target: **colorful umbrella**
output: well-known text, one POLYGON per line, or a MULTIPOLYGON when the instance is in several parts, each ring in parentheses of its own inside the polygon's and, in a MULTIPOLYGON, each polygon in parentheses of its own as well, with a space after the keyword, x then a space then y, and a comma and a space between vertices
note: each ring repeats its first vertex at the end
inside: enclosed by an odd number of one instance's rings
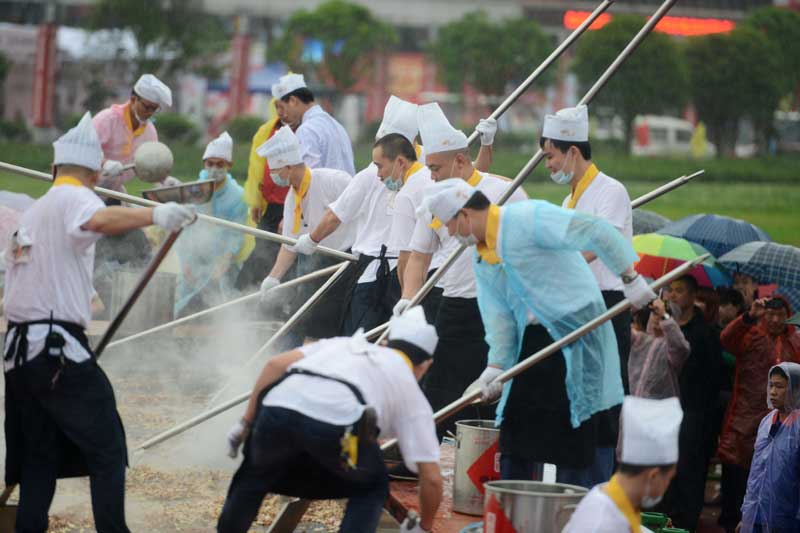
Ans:
POLYGON ((702 246, 712 253, 715 257, 719 257, 739 246, 746 243, 756 241, 772 241, 768 234, 756 226, 745 221, 724 216, 704 214, 699 214, 686 217, 671 223, 659 229, 658 233, 682 238, 702 246))
MULTIPOLYGON (((634 268, 642 275, 655 279, 660 277, 687 261, 692 260, 708 252, 701 246, 683 239, 654 233, 633 236, 633 246, 640 258, 634 268)), ((725 270, 719 265, 713 257, 709 257, 689 272, 697 281, 699 285, 709 287, 727 286, 731 285, 732 280, 725 270)))
POLYGON ((634 209, 632 212, 632 218, 633 234, 637 235, 655 232, 667 225, 671 222, 670 219, 652 211, 640 209, 634 209))
POLYGON ((785 289, 800 289, 800 248, 788 245, 783 245, 771 242, 750 242, 740 246, 720 257, 719 262, 731 272, 741 273, 752 277, 757 281, 764 284, 774 283, 785 289))

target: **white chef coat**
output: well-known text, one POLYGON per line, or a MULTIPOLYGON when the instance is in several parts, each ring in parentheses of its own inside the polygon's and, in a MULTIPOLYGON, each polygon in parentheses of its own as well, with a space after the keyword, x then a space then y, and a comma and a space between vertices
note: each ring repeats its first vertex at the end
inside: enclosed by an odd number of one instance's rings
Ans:
MULTIPOLYGON (((424 165, 419 170, 410 176, 396 196, 390 241, 391 247, 399 252, 411 250, 410 246, 417 219, 416 210, 421 205, 425 188, 434 183, 430 176, 430 170, 424 165)), ((441 264, 437 259, 431 262, 430 269, 437 268, 441 264)))
MULTIPOLYGON (((631 201, 624 184, 600 172, 579 198, 575 207, 576 211, 593 215, 606 220, 619 230, 628 241, 632 242, 632 214, 631 201)), ((590 263, 590 268, 594 274, 601 290, 608 290, 623 291, 623 283, 621 278, 609 270, 602 261, 596 260, 590 263)), ((561 206, 566 208, 571 195, 567 195, 561 206)))
MULTIPOLYGON (((580 502, 569 521, 563 530, 563 533, 633 533, 629 524, 624 515, 609 496, 598 485, 593 488, 580 502)), ((643 527, 641 531, 646 531, 643 527)))
MULTIPOLYGON (((28 262, 14 262, 10 255, 10 244, 3 245, 7 248, 4 303, 5 315, 8 321, 21 322, 48 319, 52 311, 54 319, 73 323, 86 327, 91 319, 91 300, 94 290, 92 285, 95 245, 101 234, 81 229, 82 225, 89 221, 97 211, 106 207, 99 197, 87 187, 70 184, 54 185, 23 213, 19 221, 18 230, 26 235, 32 243, 28 262)), ((28 361, 43 350, 50 325, 30 325, 28 335, 28 361)), ((61 327, 55 325, 53 329, 65 337, 64 356, 76 362, 88 360, 91 356, 79 343, 61 327)), ((7 371, 14 366, 12 362, 4 364, 7 371)), ((12 337, 15 327, 7 333, 8 340, 12 337)), ((6 351, 11 347, 7 342, 6 351)))
MULTIPOLYGON (((316 168, 310 170, 311 176, 309 187, 301 201, 302 215, 300 228, 297 233, 293 232, 295 204, 295 189, 291 187, 284 202, 282 234, 286 236, 296 238, 313 230, 321 220, 328 206, 335 201, 351 181, 351 177, 344 171, 333 169, 316 168)), ((354 227, 347 226, 339 229, 328 236, 318 244, 338 250, 346 250, 351 247, 354 239, 354 227)))
MULTIPOLYGON (((371 162, 366 168, 355 175, 336 201, 328 206, 340 221, 342 226, 354 226, 355 230, 352 248, 353 253, 375 257, 379 256, 382 245, 387 245, 387 256, 397 258, 397 251, 388 246, 390 237, 396 192, 390 192, 377 175, 377 167, 371 162)), ((366 268, 357 283, 367 283, 375 281, 379 262, 373 260, 366 268)), ((396 267, 397 259, 390 259, 389 263, 391 270, 396 267)), ((342 230, 341 225, 337 232, 342 230)))
POLYGON ((295 132, 303 151, 303 160, 311 168, 321 168, 338 169, 346 172, 351 176, 355 173, 354 160, 351 141, 344 127, 318 105, 313 105, 303 115, 300 125, 295 132))
MULTIPOLYGON (((430 220, 426 217, 419 217, 416 222, 412 239, 410 245, 412 251, 434 255, 435 262, 440 266, 459 246, 458 241, 449 235, 446 225, 442 225, 435 230, 430 227, 430 220)), ((464 251, 456 260, 439 281, 437 286, 443 288, 443 297, 477 298, 475 277, 472 265, 472 257, 470 253, 464 251)), ((490 201, 496 202, 509 187, 512 181, 487 173, 480 173, 481 177, 475 188, 485 194, 490 201)), ((518 188, 508 199, 507 203, 527 200, 528 196, 522 188, 518 188)))
MULTIPOLYGON (((409 366, 402 356, 394 350, 369 343, 364 339, 338 337, 319 341, 299 348, 305 356, 289 368, 300 368, 347 381, 359 389, 367 404, 375 409, 381 438, 397 437, 403 458, 409 468, 416 473, 416 463, 435 463, 439 461, 439 447, 432 410, 409 366)), ((270 391, 263 400, 263 405, 291 409, 322 422, 344 426, 352 424, 360 418, 364 409, 350 389, 341 383, 312 376, 295 375, 288 378, 270 391)))

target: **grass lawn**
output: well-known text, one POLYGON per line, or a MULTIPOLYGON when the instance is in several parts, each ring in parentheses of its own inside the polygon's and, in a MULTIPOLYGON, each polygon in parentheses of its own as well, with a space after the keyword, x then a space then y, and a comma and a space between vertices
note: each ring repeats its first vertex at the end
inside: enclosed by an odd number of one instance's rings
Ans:
MULTIPOLYGON (((748 160, 718 160, 699 162, 688 160, 630 158, 613 152, 595 154, 595 160, 603 171, 625 182, 633 199, 676 177, 703 168, 708 172, 681 188, 653 201, 645 207, 673 219, 697 213, 713 213, 744 219, 759 226, 770 234, 775 241, 800 247, 800 184, 800 158, 787 156, 748 160)), ((0 147, 0 161, 44 171, 48 170, 53 149, 48 145, 41 146, 4 143, 0 147)), ((542 164, 524 186, 530 196, 560 204, 567 189, 551 183, 542 164)), ((186 181, 196 179, 203 147, 171 146, 175 159, 174 175, 186 181)), ((47 183, 16 175, 0 172, 0 189, 38 196, 48 188, 47 183)), ((530 157, 512 150, 497 150, 492 171, 512 178, 530 157)), ((245 177, 249 147, 240 145, 236 147, 234 175, 241 179, 245 177)), ((370 147, 361 145, 356 148, 357 168, 363 168, 370 159, 370 147)), ((136 180, 127 185, 130 194, 137 194, 151 185, 136 180)))

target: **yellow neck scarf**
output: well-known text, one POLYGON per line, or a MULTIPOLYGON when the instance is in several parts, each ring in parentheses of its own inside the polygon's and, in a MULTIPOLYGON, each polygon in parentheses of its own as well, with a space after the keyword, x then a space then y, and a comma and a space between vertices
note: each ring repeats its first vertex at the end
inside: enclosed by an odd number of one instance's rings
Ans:
POLYGON ((393 350, 400 356, 413 372, 413 365, 409 357, 403 352, 399 350, 395 349, 393 350))
POLYGON ((78 179, 71 176, 60 176, 53 181, 53 186, 58 186, 65 185, 81 187, 85 185, 78 179))
POLYGON ((641 514, 635 511, 631 502, 619 483, 618 474, 615 474, 606 485, 602 489, 611 499, 620 511, 625 517, 629 524, 631 532, 638 533, 641 529, 641 514))
POLYGON ((492 203, 489 208, 486 225, 486 230, 485 243, 478 243, 477 250, 482 260, 490 264, 499 264, 501 261, 496 249, 500 220, 500 207, 492 203))
POLYGON ((479 173, 477 169, 474 169, 472 174, 471 176, 467 181, 468 184, 473 187, 477 187, 483 177, 482 174, 479 173))
POLYGON ((306 167, 305 173, 300 185, 299 191, 293 188, 295 204, 294 211, 294 218, 292 231, 295 235, 300 231, 302 216, 302 208, 301 203, 309 188, 311 179, 311 173, 310 168, 306 167))
POLYGON ((414 146, 415 151, 418 161, 422 153, 422 146, 415 142, 414 145, 414 146))
POLYGON ((132 110, 129 102, 126 106, 125 112, 123 114, 125 118, 126 124, 128 128, 134 136, 138 136, 144 133, 146 127, 146 123, 140 123, 139 127, 135 130, 134 130, 131 117, 132 110))
POLYGON ((417 172, 424 167, 423 166, 423 165, 417 161, 412 164, 406 172, 403 178, 403 183, 405 184, 410 176, 417 172))
POLYGON ((586 171, 579 181, 571 195, 567 205, 567 208, 574 209, 581 196, 590 185, 599 173, 599 169, 593 163, 586 171))

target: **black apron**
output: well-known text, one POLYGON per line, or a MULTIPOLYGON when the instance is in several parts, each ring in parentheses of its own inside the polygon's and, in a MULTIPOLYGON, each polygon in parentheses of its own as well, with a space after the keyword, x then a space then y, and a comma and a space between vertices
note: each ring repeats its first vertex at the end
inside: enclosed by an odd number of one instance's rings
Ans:
MULTIPOLYGON (((489 348, 484 339, 485 332, 476 298, 441 297, 435 324, 439 340, 433 358, 433 363, 423 380, 422 387, 432 407, 435 412, 461 397, 467 387, 475 381, 486 367, 489 348)), ((455 432, 455 422, 459 420, 476 419, 492 419, 494 415, 494 406, 470 406, 437 426, 440 439, 448 431, 455 432)))
POLYGON ((55 402, 64 410, 73 407, 79 411, 78 415, 98 421, 98 417, 108 418, 101 421, 108 430, 109 438, 116 440, 108 446, 127 464, 127 451, 122 422, 117 411, 112 388, 107 376, 97 364, 81 325, 63 321, 48 319, 19 323, 9 322, 8 331, 15 330, 10 339, 6 335, 6 343, 11 343, 4 361, 14 361, 14 368, 5 374, 5 411, 6 464, 5 479, 6 485, 19 484, 26 455, 32 453, 58 458, 58 478, 79 477, 90 475, 82 450, 91 446, 92 437, 70 430, 68 436, 59 422, 60 415, 49 407, 55 402), (63 349, 64 338, 57 332, 51 331, 45 342, 45 348, 32 360, 28 362, 27 326, 36 324, 50 324, 60 326, 79 342, 93 358, 78 364, 60 355, 51 354, 63 349), (81 405, 69 406, 75 395, 66 389, 74 386, 71 377, 74 373, 87 377, 78 387, 94 391, 109 405, 97 405, 98 409, 91 413, 80 413, 81 405))
MULTIPOLYGON (((521 457, 531 462, 550 463, 570 468, 585 468, 591 466, 594 462, 597 439, 596 421, 594 417, 584 422, 577 428, 573 428, 570 421, 570 405, 565 386, 566 368, 563 353, 559 350, 513 379, 511 389, 504 409, 500 435, 500 453, 521 457)), ((554 342, 545 328, 540 325, 528 325, 524 334, 520 356, 520 361, 554 342)))
POLYGON ((344 336, 352 336, 360 327, 369 330, 387 321, 391 318, 394 306, 400 298, 400 287, 396 269, 392 270, 389 263, 389 259, 397 259, 386 255, 387 247, 382 244, 379 256, 360 255, 353 274, 349 281, 350 285, 347 289, 342 306, 345 311, 342 315, 342 322, 339 333, 344 336), (375 282, 358 284, 358 280, 367 268, 374 261, 379 261, 375 282))

